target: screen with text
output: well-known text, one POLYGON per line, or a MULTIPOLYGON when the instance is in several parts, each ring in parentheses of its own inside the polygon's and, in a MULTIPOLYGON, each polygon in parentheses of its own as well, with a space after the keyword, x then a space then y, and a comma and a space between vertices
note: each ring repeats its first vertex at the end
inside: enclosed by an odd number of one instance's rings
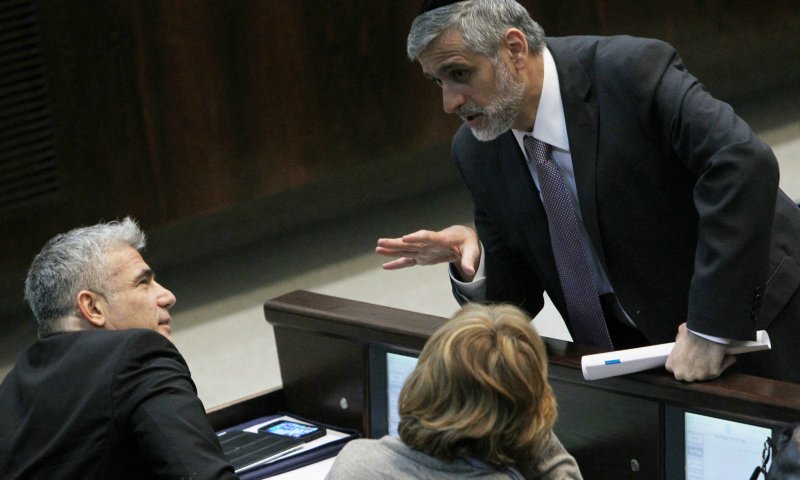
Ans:
POLYGON ((415 367, 417 361, 416 357, 387 352, 386 357, 387 391, 388 431, 388 435, 398 436, 399 414, 399 395, 405 380, 415 367))

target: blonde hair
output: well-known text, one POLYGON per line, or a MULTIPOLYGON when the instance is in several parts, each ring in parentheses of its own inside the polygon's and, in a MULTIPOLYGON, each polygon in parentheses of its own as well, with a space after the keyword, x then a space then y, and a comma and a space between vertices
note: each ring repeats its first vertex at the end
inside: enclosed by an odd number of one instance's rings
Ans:
POLYGON ((530 324, 530 319, 518 308, 507 305, 488 306, 472 304, 463 308, 448 322, 433 334, 421 352, 418 363, 401 390, 399 401, 400 418, 399 433, 402 440, 411 447, 445 461, 472 458, 494 466, 512 465, 533 458, 549 436, 556 418, 556 402, 547 379, 547 355, 542 340, 530 324))

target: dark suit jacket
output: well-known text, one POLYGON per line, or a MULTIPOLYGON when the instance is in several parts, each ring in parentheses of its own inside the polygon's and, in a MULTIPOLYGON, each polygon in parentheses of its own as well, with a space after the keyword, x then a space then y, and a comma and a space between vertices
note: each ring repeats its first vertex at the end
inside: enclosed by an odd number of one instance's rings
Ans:
MULTIPOLYGON (((800 268, 798 264, 800 211, 779 189, 777 161, 769 147, 757 138, 728 105, 713 98, 687 70, 673 48, 660 41, 619 36, 548 38, 547 43, 557 67, 581 211, 588 234, 622 306, 651 343, 673 342, 680 323, 688 320, 689 329, 726 338, 753 339, 756 329, 767 327, 800 285, 800 268)), ((490 142, 479 142, 464 125, 453 140, 453 158, 474 200, 476 228, 485 247, 488 300, 514 302, 534 314, 541 310, 543 289, 570 325, 551 249, 545 213, 522 153, 510 131, 490 142)))
POLYGON ((23 353, 0 387, 0 477, 4 479, 145 479, 149 478, 192 479, 236 478, 209 424, 184 359, 171 343, 158 333, 149 330, 133 329, 122 331, 96 330, 58 334, 38 341, 23 353))

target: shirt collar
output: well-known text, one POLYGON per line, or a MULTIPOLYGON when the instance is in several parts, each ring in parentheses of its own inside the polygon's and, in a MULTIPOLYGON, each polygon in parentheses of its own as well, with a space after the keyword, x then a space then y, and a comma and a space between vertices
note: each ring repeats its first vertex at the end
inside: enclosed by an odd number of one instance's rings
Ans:
POLYGON ((569 144, 558 76, 554 60, 548 49, 544 46, 543 53, 543 83, 533 131, 529 132, 513 129, 512 130, 519 144, 522 145, 522 140, 524 136, 531 133, 536 138, 560 150, 569 151, 569 144))

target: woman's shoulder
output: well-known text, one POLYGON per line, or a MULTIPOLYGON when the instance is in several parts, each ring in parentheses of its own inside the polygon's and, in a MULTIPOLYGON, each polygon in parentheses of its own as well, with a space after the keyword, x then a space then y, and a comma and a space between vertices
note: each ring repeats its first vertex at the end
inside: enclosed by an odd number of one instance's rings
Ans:
POLYGON ((397 437, 385 436, 379 439, 358 439, 350 441, 343 448, 337 457, 352 458, 357 459, 360 463, 367 459, 397 455, 403 456, 409 448, 397 437))
POLYGON ((470 462, 459 460, 452 462, 445 462, 413 449, 405 444, 397 437, 386 437, 376 440, 359 439, 349 442, 337 456, 326 479, 332 480, 347 479, 351 480, 372 479, 428 479, 445 480, 467 478, 489 480, 517 478, 511 470, 502 471, 476 465, 470 462))
POLYGON ((398 450, 406 446, 398 438, 386 436, 379 439, 358 439, 348 442, 338 454, 327 477, 328 480, 349 479, 386 478, 386 465, 391 463, 390 458, 398 456, 398 450))

